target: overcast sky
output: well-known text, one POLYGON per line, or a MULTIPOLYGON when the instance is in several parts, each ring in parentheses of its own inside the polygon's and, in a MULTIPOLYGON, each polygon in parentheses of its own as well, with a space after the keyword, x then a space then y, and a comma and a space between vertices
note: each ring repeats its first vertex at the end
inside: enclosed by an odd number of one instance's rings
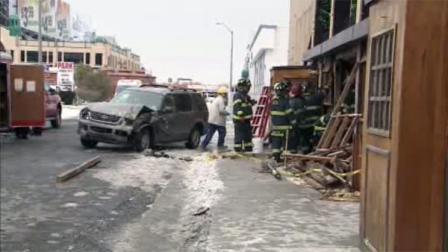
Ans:
POLYGON ((69 0, 73 9, 90 18, 98 34, 115 36, 120 45, 130 48, 141 57, 142 64, 157 77, 159 81, 166 81, 168 77, 188 77, 201 82, 215 84, 228 82, 229 77, 230 35, 221 27, 216 26, 216 22, 221 21, 229 25, 235 32, 234 80, 239 77, 244 59, 246 47, 255 33, 259 24, 271 24, 283 26, 287 26, 289 18, 289 0, 128 0, 124 1, 112 0, 69 0))

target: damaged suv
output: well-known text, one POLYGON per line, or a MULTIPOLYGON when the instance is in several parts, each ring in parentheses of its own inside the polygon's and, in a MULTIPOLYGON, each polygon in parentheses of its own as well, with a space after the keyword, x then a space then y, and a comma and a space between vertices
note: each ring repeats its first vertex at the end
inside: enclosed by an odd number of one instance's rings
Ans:
POLYGON ((192 91, 180 90, 173 90, 166 88, 154 87, 128 88, 107 103, 98 103, 90 104, 80 112, 78 131, 82 145, 87 148, 94 148, 100 142, 114 144, 131 144, 139 152, 158 144, 185 141, 188 148, 194 149, 198 147, 201 137, 204 133, 208 117, 208 111, 204 100, 201 95, 192 91))

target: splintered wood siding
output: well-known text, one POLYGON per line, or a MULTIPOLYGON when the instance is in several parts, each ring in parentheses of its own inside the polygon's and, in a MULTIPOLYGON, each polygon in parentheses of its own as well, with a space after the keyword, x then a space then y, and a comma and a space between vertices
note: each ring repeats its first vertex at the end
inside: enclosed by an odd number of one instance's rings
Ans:
POLYGON ((371 43, 372 49, 370 74, 371 74, 369 94, 368 103, 369 101, 368 127, 373 130, 388 136, 391 128, 392 120, 391 121, 392 113, 391 107, 392 85, 393 61, 394 43, 395 29, 392 29, 373 37, 371 43))

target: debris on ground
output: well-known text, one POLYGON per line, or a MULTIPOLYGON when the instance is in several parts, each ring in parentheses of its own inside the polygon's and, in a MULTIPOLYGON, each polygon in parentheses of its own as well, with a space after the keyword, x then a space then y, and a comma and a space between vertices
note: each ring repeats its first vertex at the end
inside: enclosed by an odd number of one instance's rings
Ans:
POLYGON ((200 207, 194 214, 193 212, 193 216, 199 216, 207 213, 210 209, 209 207, 200 207))
POLYGON ((143 154, 144 156, 151 157, 160 158, 173 159, 177 159, 182 161, 191 162, 193 161, 193 158, 189 157, 176 157, 172 155, 170 155, 162 151, 157 151, 153 149, 147 149, 143 154))
POLYGON ((345 190, 339 190, 335 189, 337 190, 327 190, 320 199, 325 200, 336 201, 347 202, 359 202, 360 200, 360 192, 358 191, 352 192, 345 190))
POLYGON ((330 119, 316 147, 314 152, 307 154, 284 154, 286 169, 306 178, 314 188, 321 191, 334 190, 346 190, 349 192, 353 192, 359 189, 355 181, 360 171, 354 170, 353 161, 353 141, 355 138, 355 132, 362 118, 362 114, 347 114, 343 112, 342 106, 346 98, 349 94, 351 87, 355 81, 357 64, 346 79, 344 88, 330 115, 330 119))
POLYGON ((270 159, 262 163, 262 168, 263 170, 267 170, 270 173, 278 180, 282 180, 282 176, 280 172, 277 170, 278 166, 278 164, 274 159, 270 159))
POLYGON ((193 160, 193 158, 189 157, 180 157, 179 160, 188 162, 192 162, 193 160))
POLYGON ((57 182, 63 182, 68 180, 80 174, 86 170, 92 168, 101 162, 101 160, 100 156, 97 156, 87 161, 76 167, 66 171, 62 173, 57 176, 57 182))

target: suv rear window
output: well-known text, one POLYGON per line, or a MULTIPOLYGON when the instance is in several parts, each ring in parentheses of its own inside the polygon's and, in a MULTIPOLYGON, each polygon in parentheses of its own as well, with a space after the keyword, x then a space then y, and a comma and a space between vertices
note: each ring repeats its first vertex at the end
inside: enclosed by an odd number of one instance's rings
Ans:
POLYGON ((175 100, 176 111, 183 112, 188 112, 192 110, 192 103, 191 96, 188 94, 176 94, 175 96, 174 94, 175 100))

